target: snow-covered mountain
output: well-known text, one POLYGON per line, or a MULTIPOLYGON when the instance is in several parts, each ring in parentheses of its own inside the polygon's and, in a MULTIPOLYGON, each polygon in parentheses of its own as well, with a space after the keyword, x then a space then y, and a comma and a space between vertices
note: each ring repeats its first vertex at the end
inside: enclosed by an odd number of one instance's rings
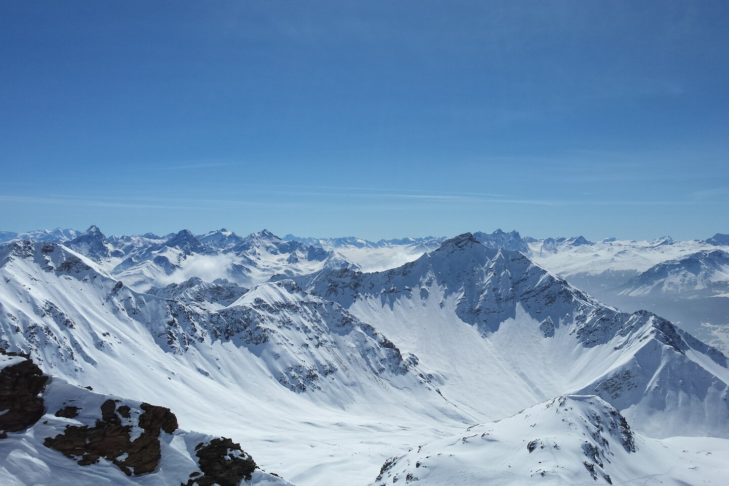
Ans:
POLYGON ((625 295, 636 296, 648 294, 670 294, 691 297, 698 293, 704 296, 711 295, 729 297, 729 253, 719 249, 708 251, 701 251, 675 260, 671 260, 655 265, 627 283, 621 293, 625 295))
POLYGON ((29 240, 40 241, 63 242, 71 240, 79 236, 80 232, 70 229, 57 228, 52 230, 38 230, 21 233, 18 233, 10 231, 0 231, 0 243, 16 240, 29 240))
POLYGON ((675 241, 668 236, 650 241, 641 241, 609 239, 594 243, 575 246, 550 246, 550 251, 543 249, 548 240, 530 240, 530 258, 551 272, 564 278, 572 284, 604 302, 627 311, 647 309, 665 317, 704 340, 729 353, 729 296, 722 289, 729 288, 729 277, 721 268, 721 262, 711 263, 713 252, 728 252, 729 248, 719 234, 707 240, 675 241), (706 264, 704 271, 699 268, 706 264))
POLYGON ((597 395, 625 416, 634 431, 651 440, 673 441, 675 436, 704 437, 717 452, 729 438, 729 373, 725 355, 650 312, 626 313, 607 307, 532 261, 520 243, 538 244, 515 233, 467 234, 446 240, 401 266, 377 272, 364 272, 331 247, 279 238, 265 230, 243 238, 223 230, 198 237, 185 230, 168 236, 108 237, 94 228, 64 243, 15 240, 0 247, 0 347, 29 353, 43 370, 74 386, 92 386, 96 392, 156 403, 174 410, 181 428, 225 436, 242 443, 264 469, 277 471, 296 484, 363 484, 373 480, 386 457, 402 455, 410 445, 453 437, 469 424, 493 422, 564 394, 597 395))
POLYGON ((197 237, 187 230, 183 230, 163 241, 131 248, 122 260, 112 259, 101 262, 111 275, 140 291, 147 291, 154 287, 162 287, 172 284, 180 284, 192 278, 198 278, 210 282, 220 278, 247 288, 269 280, 273 277, 284 278, 316 271, 328 264, 336 266, 347 263, 320 247, 282 239, 265 230, 242 238, 226 230, 220 230, 197 237))
POLYGON ((492 410, 495 416, 566 392, 595 393, 639 421, 642 429, 653 435, 715 435, 729 438, 729 405, 726 400, 729 389, 729 371, 724 354, 701 343, 663 319, 647 312, 623 313, 604 306, 536 265, 521 253, 486 248, 470 233, 446 241, 439 249, 397 269, 376 273, 362 273, 346 269, 323 272, 309 280, 310 291, 341 304, 356 316, 386 333, 400 349, 418 354, 421 368, 442 379, 441 393, 464 409, 492 410), (478 363, 478 379, 461 371, 478 363), (484 396, 489 396, 488 404, 481 403, 484 396))
POLYGON ((473 486, 488 484, 511 485, 538 484, 542 485, 589 484, 724 484, 729 470, 729 465, 724 459, 727 453, 726 443, 718 441, 697 441, 686 438, 659 440, 636 434, 622 415, 612 406, 595 396, 567 395, 536 405, 497 422, 470 426, 459 434, 419 446, 402 455, 387 460, 373 484, 380 485, 411 484, 433 485, 454 484, 473 486), (707 443, 716 448, 713 454, 707 453, 707 443))
POLYGON ((717 246, 729 246, 729 234, 716 233, 716 234, 706 240, 705 239, 706 243, 717 246))

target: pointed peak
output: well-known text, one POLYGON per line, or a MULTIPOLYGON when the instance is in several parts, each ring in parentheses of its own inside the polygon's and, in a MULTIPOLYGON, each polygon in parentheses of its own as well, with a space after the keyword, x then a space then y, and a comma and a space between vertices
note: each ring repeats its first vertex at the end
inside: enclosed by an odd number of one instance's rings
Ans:
POLYGON ((184 250, 193 251, 197 251, 201 249, 202 245, 198 239, 187 229, 183 229, 174 235, 165 242, 165 246, 172 247, 176 247, 184 250))
POLYGON ((86 231, 85 233, 91 235, 98 235, 102 237, 104 236, 99 227, 95 225, 91 225, 86 231))
POLYGON ((444 241, 439 249, 454 248, 463 248, 470 247, 475 245, 482 246, 472 233, 468 232, 469 233, 464 233, 451 238, 444 241))
POLYGON ((259 231, 254 233, 253 233, 248 237, 254 239, 273 240, 280 240, 280 238, 270 231, 266 229, 263 229, 259 231))
POLYGON ((582 235, 578 235, 578 236, 573 237, 568 240, 569 242, 572 246, 576 246, 591 245, 592 243, 583 236, 582 235))

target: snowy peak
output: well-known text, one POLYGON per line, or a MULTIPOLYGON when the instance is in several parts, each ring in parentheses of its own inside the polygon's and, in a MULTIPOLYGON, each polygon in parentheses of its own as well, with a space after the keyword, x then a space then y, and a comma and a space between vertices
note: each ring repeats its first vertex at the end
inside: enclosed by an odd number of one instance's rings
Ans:
POLYGON ((585 238, 585 237, 580 235, 580 236, 573 237, 566 240, 566 243, 572 246, 577 246, 592 245, 593 243, 585 238))
POLYGON ((722 246, 729 246, 729 234, 716 233, 716 234, 704 241, 710 245, 722 246))
POLYGON ((698 292, 711 292, 715 294, 721 294, 729 292, 729 253, 722 250, 717 249, 697 252, 681 258, 660 263, 652 267, 628 282, 622 290, 620 294, 634 296, 653 294, 678 294, 687 295, 698 292))
POLYGON ((494 249, 503 249, 525 253, 528 253, 529 249, 526 242, 517 231, 505 232, 500 229, 498 229, 490 234, 479 232, 475 233, 474 237, 485 246, 494 249))
POLYGON ((198 237, 199 241, 205 245, 216 250, 220 250, 223 251, 228 250, 243 241, 243 238, 233 232, 223 228, 218 230, 212 231, 198 237))
MULTIPOLYGON (((72 276, 79 278, 91 276, 95 278, 103 273, 94 263, 84 256, 78 254, 56 243, 45 243, 24 240, 13 242, 0 246, 0 267, 6 267, 10 262, 18 261, 22 264, 36 265, 39 270, 72 276)), ((17 268, 12 270, 17 273, 17 268)))
POLYGON ((82 234, 66 243, 67 246, 97 261, 108 258, 111 254, 111 246, 108 244, 105 236, 97 226, 92 225, 82 234))
POLYGON ((455 254, 462 255, 466 253, 475 257, 484 257, 486 260, 495 253, 481 243, 472 233, 464 233, 444 241, 437 250, 430 253, 430 256, 436 258, 447 258, 455 254))
POLYGON ((250 235, 232 249, 233 252, 239 255, 265 259, 269 256, 278 257, 286 257, 286 262, 290 264, 296 264, 302 262, 322 262, 331 256, 331 252, 324 250, 321 246, 313 245, 308 245, 295 240, 283 240, 266 229, 250 235))
POLYGON ((98 226, 94 225, 92 225, 86 230, 85 234, 87 235, 91 235, 97 237, 104 238, 104 234, 101 231, 98 226))
POLYGON ((653 466, 644 463, 655 451, 652 444, 645 445, 647 451, 637 447, 638 439, 625 418, 612 406, 595 396, 567 395, 539 404, 498 422, 472 426, 459 435, 422 445, 402 456, 390 459, 383 466, 374 484, 379 485, 393 485, 403 481, 427 485, 450 484, 456 477, 459 485, 495 484, 518 485, 534 483, 547 484, 623 484, 634 470, 653 466))
POLYGON ((185 229, 180 231, 169 239, 164 244, 165 246, 179 249, 186 253, 201 253, 205 251, 204 245, 188 230, 185 229))

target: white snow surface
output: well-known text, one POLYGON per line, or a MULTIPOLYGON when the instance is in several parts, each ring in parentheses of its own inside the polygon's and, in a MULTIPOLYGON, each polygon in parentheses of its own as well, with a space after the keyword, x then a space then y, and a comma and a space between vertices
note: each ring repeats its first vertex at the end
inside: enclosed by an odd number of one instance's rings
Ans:
POLYGON ((723 485, 729 472, 729 463, 725 459, 729 449, 726 441, 711 439, 676 438, 659 440, 634 433, 619 412, 598 397, 593 396, 567 395, 541 403, 500 421, 470 426, 458 434, 421 445, 388 461, 374 484, 381 485, 410 484, 434 485, 453 484, 472 486, 488 484, 509 485, 539 484, 554 485, 610 484, 673 485, 698 484, 723 485))
MULTIPOLYGON (((9 486, 48 485, 60 485, 73 484, 81 486, 114 485, 177 485, 186 483, 191 473, 199 470, 194 447, 215 438, 210 435, 178 429, 171 434, 160 431, 161 460, 157 469, 152 473, 136 476, 129 476, 108 460, 102 459, 96 464, 81 467, 72 459, 44 445, 44 440, 63 434, 67 426, 93 426, 100 417, 100 406, 105 400, 114 399, 132 408, 132 417, 128 420, 135 430, 140 428, 133 423, 138 420, 139 402, 131 401, 119 397, 94 393, 56 378, 51 380, 42 394, 47 413, 33 426, 23 432, 9 433, 6 439, 0 439, 0 484, 9 486), (80 408, 79 415, 73 418, 56 417, 54 412, 68 405, 80 408)), ((243 483, 261 486, 285 486, 291 483, 258 469, 252 475, 251 480, 243 483)), ((130 439, 136 439, 134 429, 130 439)), ((12 357, 20 361, 24 358, 12 357)))
MULTIPOLYGON (((645 451, 668 449, 662 461, 699 469, 669 477, 676 483, 698 477, 709 482, 726 470, 712 458, 695 459, 701 450, 718 456, 729 449, 728 369, 724 356, 650 313, 627 314, 605 307, 517 252, 487 248, 470 236, 455 237, 433 252, 416 243, 364 249, 352 244, 342 252, 342 245, 323 250, 263 234, 238 241, 222 231, 205 237, 227 247, 223 252, 208 252, 184 235, 182 248, 165 246, 157 238, 151 247, 138 241, 124 258, 112 255, 95 261, 61 244, 13 242, 0 248, 0 346, 29 353, 45 371, 77 385, 92 385, 95 391, 167 406, 175 412, 183 429, 233 438, 263 467, 296 484, 369 484, 388 457, 403 455, 413 444, 430 443, 439 450, 471 424, 494 422, 564 394, 599 395, 584 402, 601 410, 613 406, 625 416, 638 436, 638 453, 624 456, 613 451, 627 470, 642 471, 637 464, 655 457, 645 451), (144 293, 173 283, 182 284, 195 277, 209 283, 221 277, 244 288, 240 297, 229 303, 196 301, 180 295, 144 293), (330 262, 342 257, 364 269, 384 269, 370 274, 330 262), (172 264, 166 269, 153 261, 159 255, 172 264)), ((17 443, 20 464, 29 471, 44 446, 29 442, 17 443)), ((569 445, 567 481, 588 474, 583 464, 572 465, 579 452, 569 445)), ((498 450, 471 451, 461 465, 470 471, 481 452, 490 464, 498 450)), ((456 466, 444 461, 430 467, 432 485, 456 466)), ((504 485, 520 478, 502 469, 504 485)), ((527 452, 521 436, 513 441, 527 452)), ((611 477, 625 478, 609 468, 611 477)), ((58 463, 46 462, 52 472, 58 463)))

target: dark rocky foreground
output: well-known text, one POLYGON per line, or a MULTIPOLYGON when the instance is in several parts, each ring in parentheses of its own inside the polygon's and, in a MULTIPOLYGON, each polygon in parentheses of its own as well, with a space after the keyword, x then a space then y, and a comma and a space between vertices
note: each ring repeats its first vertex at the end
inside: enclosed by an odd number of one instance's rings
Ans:
MULTIPOLYGON (((35 426, 46 413, 71 420, 74 424, 64 425, 60 433, 42 438, 43 445, 59 452, 76 462, 81 467, 95 464, 104 459, 115 465, 126 475, 132 477, 155 473, 162 459, 161 435, 180 433, 176 416, 167 408, 148 404, 109 398, 96 409, 84 408, 82 396, 91 393, 81 388, 72 388, 78 391, 79 397, 71 397, 56 410, 47 410, 44 393, 52 380, 28 356, 0 350, 3 366, 0 370, 0 409, 7 411, 0 415, 0 438, 7 438, 9 433, 21 433, 35 426), (95 417, 92 423, 84 424, 80 417, 95 417)), ((190 473, 186 486, 236 486, 243 480, 249 480, 258 466, 251 457, 230 439, 221 437, 204 440, 196 445, 195 452, 198 469, 190 473)))

